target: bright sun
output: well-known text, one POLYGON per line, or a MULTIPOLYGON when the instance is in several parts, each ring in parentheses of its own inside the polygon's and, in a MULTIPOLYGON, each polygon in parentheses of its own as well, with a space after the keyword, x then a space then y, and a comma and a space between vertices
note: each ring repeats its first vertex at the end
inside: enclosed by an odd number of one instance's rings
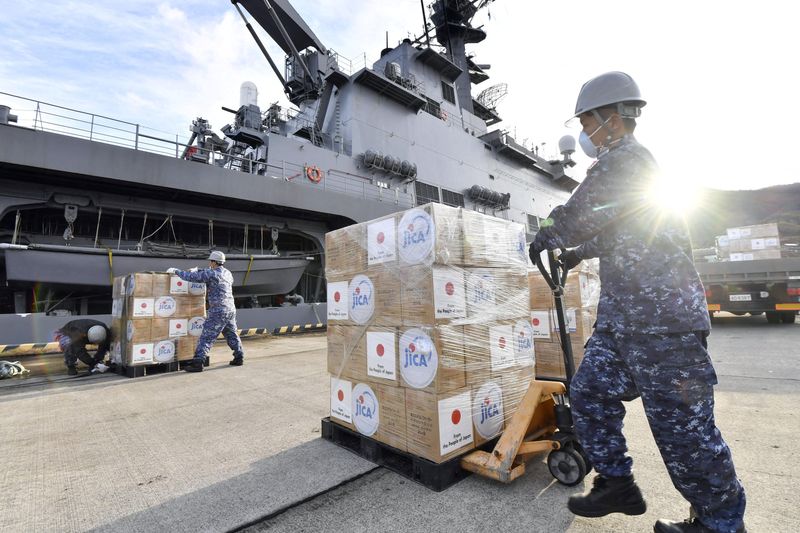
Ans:
POLYGON ((702 193, 700 188, 695 184, 691 183, 687 180, 674 180, 662 174, 655 179, 651 188, 648 192, 650 199, 658 208, 685 216, 690 214, 694 210, 699 207, 702 202, 702 193))

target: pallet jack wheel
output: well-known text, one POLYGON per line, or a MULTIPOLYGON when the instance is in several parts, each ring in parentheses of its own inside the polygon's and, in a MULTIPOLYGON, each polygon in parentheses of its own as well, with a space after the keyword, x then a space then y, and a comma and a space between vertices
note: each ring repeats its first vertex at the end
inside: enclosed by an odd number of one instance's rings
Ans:
POLYGON ((587 466, 581 453, 571 446, 567 446, 563 448, 551 451, 547 458, 547 465, 550 472, 557 481, 566 486, 574 486, 582 482, 587 473, 587 466))

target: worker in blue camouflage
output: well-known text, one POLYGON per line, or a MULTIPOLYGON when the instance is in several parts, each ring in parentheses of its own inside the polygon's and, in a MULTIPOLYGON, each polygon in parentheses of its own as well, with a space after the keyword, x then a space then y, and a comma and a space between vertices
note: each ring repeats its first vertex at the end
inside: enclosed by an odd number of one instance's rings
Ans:
POLYGON ((184 369, 190 372, 199 372, 203 370, 203 363, 215 339, 222 333, 228 345, 233 351, 233 359, 228 363, 233 366, 242 366, 244 354, 236 322, 236 311, 232 292, 233 278, 231 272, 224 267, 225 255, 218 251, 212 251, 209 257, 209 268, 195 271, 185 271, 170 267, 167 272, 178 276, 186 281, 206 284, 208 304, 208 311, 193 359, 184 369))
POLYGON ((599 256, 601 288, 595 331, 586 346, 584 357, 570 385, 570 400, 578 439, 598 474, 589 493, 570 497, 568 508, 579 516, 597 517, 616 512, 632 515, 645 513, 646 505, 632 474, 632 463, 622 431, 625 408, 622 402, 641 397, 650 427, 675 488, 691 503, 689 519, 681 522, 658 520, 653 530, 661 533, 744 532, 745 493, 736 475, 730 451, 715 424, 713 387, 718 381, 707 350, 706 339, 710 326, 704 289, 693 264, 688 230, 682 218, 658 207, 651 193, 658 177, 655 159, 633 136, 636 118, 645 104, 632 77, 620 72, 609 72, 591 80, 582 86, 573 118, 579 118, 582 128, 580 144, 587 155, 597 159, 568 203, 553 210, 529 248, 532 259, 543 251, 576 247, 561 257, 570 267, 585 259, 599 256))

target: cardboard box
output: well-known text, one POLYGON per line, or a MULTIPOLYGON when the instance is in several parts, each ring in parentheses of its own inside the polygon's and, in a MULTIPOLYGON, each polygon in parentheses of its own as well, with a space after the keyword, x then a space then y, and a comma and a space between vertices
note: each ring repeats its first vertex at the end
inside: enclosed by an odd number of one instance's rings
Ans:
POLYGON ((355 326, 329 325, 327 333, 328 344, 327 353, 328 372, 333 376, 355 382, 366 381, 368 377, 367 373, 366 352, 366 334, 367 328, 355 326))
POLYGON ((403 451, 407 451, 407 437, 405 393, 404 389, 371 382, 362 382, 354 385, 352 391, 352 412, 353 424, 357 431, 378 441, 403 451))
POLYGON ((464 329, 460 326, 437 326, 435 327, 414 327, 401 329, 398 343, 400 383, 404 387, 438 393, 464 388, 466 381, 464 351, 464 329))
POLYGON ((402 322, 401 299, 401 287, 394 273, 381 268, 361 274, 357 274, 351 280, 329 280, 327 288, 328 292, 328 322, 346 325, 373 325, 396 326, 402 322))
POLYGON ((190 335, 182 337, 175 338, 176 348, 176 360, 181 361, 189 360, 194 358, 194 356, 198 341, 198 337, 190 335))
POLYGON ((352 400, 352 389, 353 385, 351 381, 330 376, 330 419, 331 421, 355 431, 356 429, 353 423, 352 400))
POLYGON ((481 324, 477 324, 464 326, 466 382, 468 386, 473 387, 478 386, 490 380, 497 372, 517 366, 514 341, 514 334, 515 320, 506 320, 481 324))
MULTIPOLYGON (((558 341, 554 342, 536 340, 534 344, 535 352, 535 374, 537 378, 548 378, 565 379, 566 375, 561 345, 558 341)), ((576 371, 582 360, 584 351, 583 343, 572 340, 573 359, 576 371)))
POLYGON ((775 237, 779 237, 779 231, 777 223, 769 223, 767 224, 754 225, 731 228, 726 229, 727 237, 731 240, 759 238, 775 237))
POLYGON ((154 343, 148 342, 134 343, 122 343, 121 347, 122 355, 121 357, 123 366, 132 366, 144 364, 153 364, 154 362, 153 354, 154 350, 154 343))
POLYGON ((553 295, 551 289, 539 271, 535 269, 528 272, 529 300, 529 305, 530 309, 548 309, 553 307, 553 295))
POLYGON ((596 306, 599 300, 600 288, 600 284, 599 277, 592 273, 581 271, 575 271, 568 274, 565 286, 565 294, 564 299, 566 308, 579 308, 592 307, 596 306))
POLYGON ((188 335, 188 319, 184 318, 153 318, 151 325, 151 338, 154 340, 159 340, 172 339, 188 335))
POLYGON ((401 292, 402 324, 407 326, 445 324, 462 319, 467 316, 464 270, 459 267, 434 265, 430 267, 418 266, 403 267, 401 277, 401 292))
POLYGON ((532 309, 530 315, 530 321, 532 328, 534 339, 540 339, 551 340, 552 336, 551 317, 552 310, 551 307, 546 309, 532 309))
POLYGON ((531 382, 534 378, 534 369, 531 367, 527 367, 516 370, 507 372, 502 377, 494 380, 502 385, 503 399, 503 403, 504 427, 508 424, 518 409, 521 402, 528 390, 531 382))
POLYGON ((384 217, 365 223, 366 229, 366 241, 367 267, 372 267, 380 265, 386 268, 397 268, 398 261, 397 230, 397 216, 393 215, 384 217))
MULTIPOLYGON (((566 309, 565 316, 566 324, 571 337, 571 341, 582 344, 591 337, 596 319, 596 312, 594 308, 587 308, 577 309, 572 308, 566 309)), ((559 327, 555 310, 551 310, 550 324, 552 329, 551 334, 552 339, 559 339, 559 327)))
POLYGON ((502 380, 491 380, 483 384, 472 388, 472 416, 474 439, 474 445, 478 447, 501 434, 505 427, 504 400, 502 380))
POLYGON ((517 318, 527 318, 529 311, 529 299, 527 278, 524 274, 504 269, 476 268, 465 268, 466 283, 467 323, 482 323, 495 320, 517 318))
POLYGON ((356 274, 365 270, 367 266, 366 226, 362 224, 356 224, 326 233, 325 239, 325 272, 326 278, 339 280, 352 277, 356 274))
POLYGON ((134 273, 127 276, 125 282, 126 292, 126 296, 131 297, 146 297, 151 298, 153 294, 153 273, 134 273))
POLYGON ((448 393, 437 394, 411 389, 405 389, 407 430, 407 444, 408 452, 438 463, 466 453, 474 448, 474 432, 472 418, 472 396, 471 389, 466 388, 448 393))
POLYGON ((401 265, 430 265, 435 263, 445 265, 457 265, 463 262, 463 229, 461 221, 462 210, 436 203, 431 203, 408 210, 398 215, 397 233, 398 245, 398 252, 401 265))
POLYGON ((124 323, 126 328, 125 341, 128 343, 143 343, 151 340, 151 331, 152 321, 148 319, 141 319, 133 318, 128 320, 124 323))

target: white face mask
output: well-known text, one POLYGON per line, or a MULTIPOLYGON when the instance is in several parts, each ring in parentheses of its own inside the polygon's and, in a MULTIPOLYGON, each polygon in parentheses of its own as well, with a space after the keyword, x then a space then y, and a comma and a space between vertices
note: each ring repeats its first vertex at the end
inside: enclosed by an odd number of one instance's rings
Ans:
POLYGON ((585 132, 586 131, 581 131, 579 135, 579 143, 582 149, 587 156, 591 158, 595 158, 598 156, 599 150, 594 144, 591 139, 597 132, 607 124, 610 119, 611 118, 607 119, 590 135, 585 132))

